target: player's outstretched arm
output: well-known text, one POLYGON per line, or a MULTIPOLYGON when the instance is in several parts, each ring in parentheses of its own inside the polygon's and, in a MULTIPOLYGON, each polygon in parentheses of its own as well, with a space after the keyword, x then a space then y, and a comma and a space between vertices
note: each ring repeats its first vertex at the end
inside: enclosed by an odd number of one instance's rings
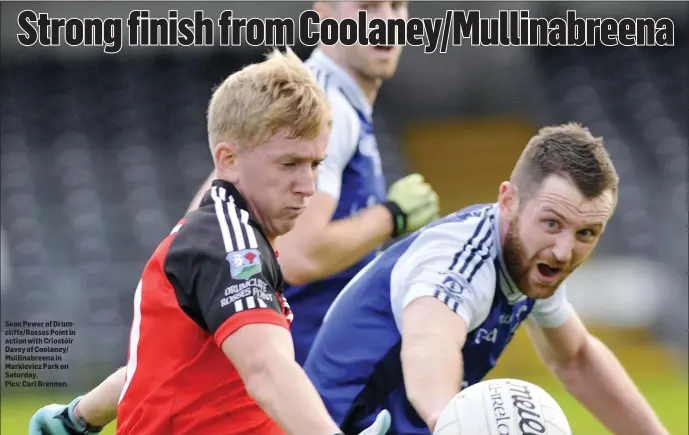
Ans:
MULTIPOLYGON (((401 354, 403 376, 408 399, 429 427, 433 429, 440 415, 451 399, 460 392, 464 376, 462 351, 469 331, 488 314, 495 286, 495 275, 493 263, 486 260, 490 254, 491 244, 466 247, 471 241, 476 228, 476 220, 468 220, 459 222, 445 222, 422 232, 415 243, 415 248, 398 260, 392 272, 398 287, 390 288, 394 298, 401 302, 402 345, 401 354), (460 255, 471 251, 471 255, 460 255)), ((488 220, 487 212, 482 212, 478 217, 488 220)))
POLYGON ((298 219, 293 230, 278 239, 277 248, 280 253, 279 261, 286 280, 293 285, 300 285, 330 276, 351 266, 390 238, 393 230, 391 215, 385 207, 378 205, 367 209, 351 217, 331 221, 337 205, 336 199, 327 193, 317 192, 312 198, 306 209, 298 219))
MULTIPOLYGON (((236 368, 249 394, 278 425, 289 434, 335 435, 342 432, 329 415, 317 391, 300 366, 295 362, 293 346, 290 333, 285 327, 269 324, 249 324, 242 327, 225 339, 221 347, 236 368)), ((390 426, 390 418, 385 411, 370 428, 362 433, 368 435, 383 435, 390 426)))
POLYGON ((463 375, 463 363, 461 350, 464 345, 467 333, 467 327, 463 319, 453 312, 443 303, 434 297, 428 296, 414 300, 404 310, 402 324, 402 344, 401 357, 405 387, 409 401, 432 431, 443 410, 453 397, 460 392, 463 375))
POLYGON ((29 435, 59 435, 92 434, 100 433, 103 427, 115 420, 117 413, 118 400, 125 383, 126 373, 126 367, 122 367, 111 375, 94 389, 85 395, 76 398, 68 405, 51 404, 38 410, 30 420, 29 435))
POLYGON ((280 255, 280 261, 286 280, 293 285, 300 285, 333 275, 351 266, 392 237, 416 230, 439 216, 438 196, 419 174, 413 174, 400 180, 391 187, 391 195, 387 203, 374 205, 352 216, 332 221, 337 205, 336 195, 322 191, 316 192, 306 209, 297 221, 293 230, 278 239, 277 244, 280 255))
POLYGON ((287 282, 297 285, 324 278, 339 272, 349 267, 392 237, 416 230, 438 217, 438 195, 420 174, 412 174, 392 185, 388 203, 375 205, 347 218, 332 220, 337 204, 336 199, 328 193, 317 192, 291 232, 278 239, 278 249, 281 255, 280 260, 287 282))
POLYGON ((581 403, 613 433, 623 433, 627 435, 664 435, 669 434, 615 356, 601 341, 589 334, 577 315, 573 312, 562 325, 550 328, 539 326, 531 319, 527 325, 527 331, 540 357, 562 383, 569 393, 581 403))
POLYGON ((122 367, 107 378, 99 385, 84 396, 78 405, 76 410, 80 416, 93 425, 98 426, 104 426, 115 420, 117 416, 117 410, 119 399, 125 384, 126 378, 126 367, 122 367))

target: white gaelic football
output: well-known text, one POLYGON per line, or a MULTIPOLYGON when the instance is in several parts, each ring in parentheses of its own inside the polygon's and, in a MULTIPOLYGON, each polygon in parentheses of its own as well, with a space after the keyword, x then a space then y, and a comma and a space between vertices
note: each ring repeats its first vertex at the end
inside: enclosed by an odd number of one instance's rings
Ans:
POLYGON ((541 388, 528 382, 512 379, 494 379, 478 383, 461 391, 444 409, 435 428, 434 435, 571 435, 571 430, 565 414, 553 398, 541 388))

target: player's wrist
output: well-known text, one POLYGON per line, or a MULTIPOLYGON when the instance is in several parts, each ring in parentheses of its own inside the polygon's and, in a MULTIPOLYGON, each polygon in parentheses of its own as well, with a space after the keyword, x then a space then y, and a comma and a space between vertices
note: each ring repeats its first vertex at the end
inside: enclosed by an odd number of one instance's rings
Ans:
POLYGON ((392 230, 391 237, 395 238, 401 235, 406 231, 407 223, 407 216, 398 204, 394 201, 387 201, 381 204, 383 206, 388 210, 391 216, 392 222, 392 230))
POLYGON ((83 396, 79 396, 70 403, 63 412, 63 419, 67 419, 71 424, 73 428, 83 434, 95 434, 99 433, 103 430, 103 426, 98 426, 91 424, 80 412, 79 405, 83 396))

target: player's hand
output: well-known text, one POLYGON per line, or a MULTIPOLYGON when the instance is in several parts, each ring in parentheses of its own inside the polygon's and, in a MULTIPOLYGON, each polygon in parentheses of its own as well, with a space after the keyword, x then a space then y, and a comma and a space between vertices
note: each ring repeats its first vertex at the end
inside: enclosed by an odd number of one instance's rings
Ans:
POLYGON ((385 435, 388 431, 391 425, 391 416, 387 410, 383 410, 378 414, 376 419, 372 425, 360 433, 359 435, 385 435))
POLYGON ((54 404, 48 405, 38 410, 32 417, 29 424, 29 435, 93 435, 101 433, 102 428, 97 428, 89 427, 74 415, 74 409, 81 398, 81 395, 67 405, 54 404))
POLYGON ((393 236, 394 237, 415 231, 439 217, 439 199, 437 194, 430 185, 426 183, 422 175, 418 174, 411 174, 393 183, 388 192, 388 202, 385 204, 392 214, 394 223, 393 236))

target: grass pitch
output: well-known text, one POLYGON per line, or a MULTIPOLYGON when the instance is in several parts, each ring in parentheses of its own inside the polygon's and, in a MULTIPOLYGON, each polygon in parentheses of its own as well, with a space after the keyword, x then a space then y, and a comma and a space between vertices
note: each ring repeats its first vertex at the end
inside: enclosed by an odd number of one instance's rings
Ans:
MULTIPOLYGON (((689 386, 675 373, 647 377, 637 381, 639 387, 648 399, 672 435, 689 435, 688 423, 689 395, 689 386)), ((29 420, 35 411, 45 405, 52 403, 69 403, 75 396, 41 396, 33 394, 14 394, 4 396, 1 403, 0 418, 0 434, 5 435, 22 435, 27 434, 29 420)), ((553 378, 546 374, 541 378, 524 379, 536 383, 548 391, 559 403, 567 415, 573 430, 573 435, 605 435, 609 433, 583 408, 565 392, 553 378)), ((104 430, 103 435, 115 435, 115 424, 111 424, 104 430)))

